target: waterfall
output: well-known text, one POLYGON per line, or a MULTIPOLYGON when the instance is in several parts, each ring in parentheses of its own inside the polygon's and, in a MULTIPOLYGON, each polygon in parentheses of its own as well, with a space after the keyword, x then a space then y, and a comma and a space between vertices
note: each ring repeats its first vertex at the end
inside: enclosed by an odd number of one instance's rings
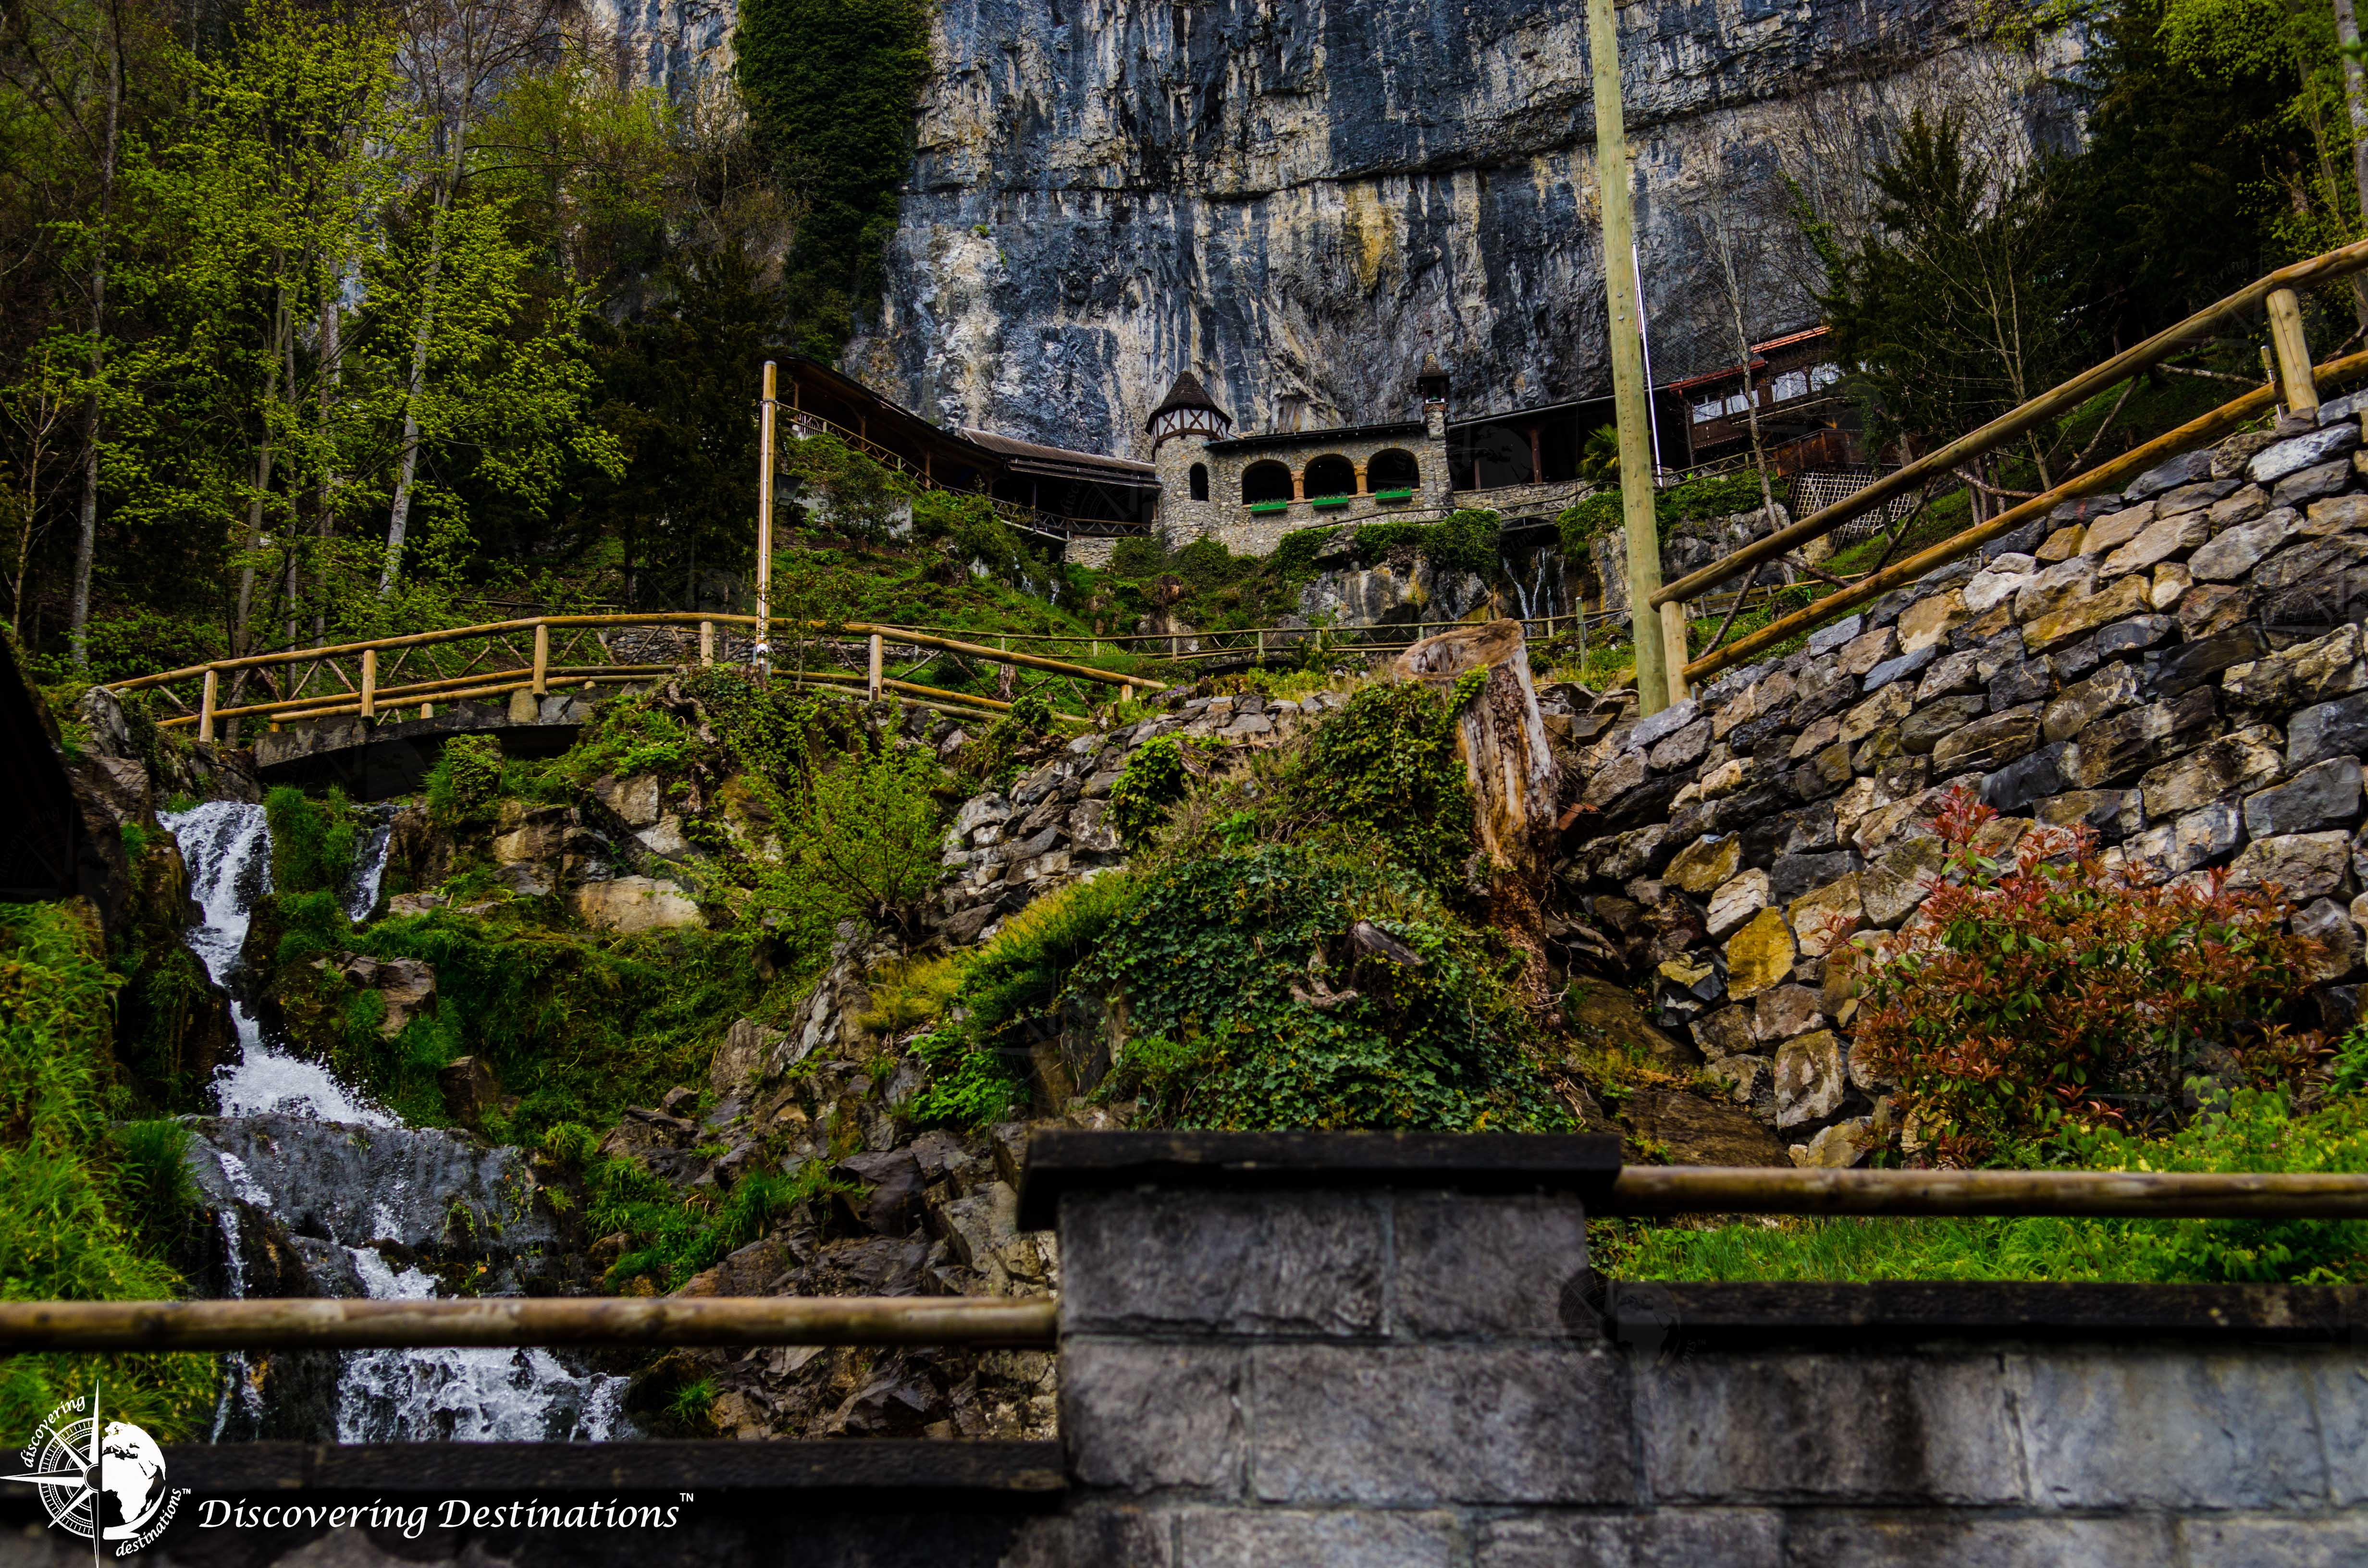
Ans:
MULTIPOLYGON (((414 1252, 440 1237, 450 1210, 466 1205, 494 1221, 486 1229, 513 1242, 521 1256, 556 1238, 533 1212, 530 1176, 521 1183, 515 1153, 438 1130, 410 1129, 326 1069, 269 1044, 235 988, 254 902, 271 890, 268 832, 262 806, 218 801, 162 817, 184 851, 200 915, 185 938, 215 983, 230 991, 239 1058, 222 1066, 211 1087, 222 1119, 206 1125, 199 1158, 211 1154, 222 1175, 218 1212, 230 1297, 242 1300, 248 1290, 241 1212, 284 1217, 300 1238, 324 1236, 352 1262, 326 1293, 416 1300, 436 1294, 435 1277, 414 1265, 396 1269, 380 1249, 390 1242, 414 1252)), ((620 1409, 629 1379, 576 1373, 545 1348, 350 1351, 344 1356, 336 1395, 336 1437, 342 1442, 444 1440, 598 1440, 632 1434, 620 1409)), ((376 906, 392 826, 381 822, 359 846, 345 907, 362 919, 376 906)), ((230 1354, 212 1432, 220 1439, 236 1407, 259 1421, 264 1402, 256 1369, 242 1352, 230 1354)))
POLYGON ((270 891, 270 848, 264 810, 260 805, 215 801, 160 819, 182 847, 202 918, 186 938, 215 983, 233 992, 232 1017, 240 1050, 237 1061, 222 1065, 211 1087, 222 1115, 243 1116, 279 1110, 307 1114, 323 1120, 381 1126, 395 1126, 395 1119, 342 1084, 324 1067, 265 1044, 258 1025, 233 985, 249 926, 253 900, 270 891))
POLYGON ((393 833, 393 812, 382 812, 360 848, 344 907, 348 918, 358 923, 368 921, 377 906, 393 833))

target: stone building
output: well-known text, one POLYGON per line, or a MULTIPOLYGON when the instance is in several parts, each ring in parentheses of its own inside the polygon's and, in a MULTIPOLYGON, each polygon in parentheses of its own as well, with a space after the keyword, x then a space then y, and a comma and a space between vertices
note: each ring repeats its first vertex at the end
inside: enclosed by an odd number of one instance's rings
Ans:
POLYGON ((1403 518, 1434 521, 1451 508, 1447 442, 1447 378, 1434 360, 1427 361, 1412 390, 1418 400, 1417 416, 1399 421, 1231 437, 1232 422, 1189 369, 1179 375, 1146 425, 1162 494, 1159 521, 1161 539, 1170 550, 1212 536, 1236 554, 1269 554, 1286 533, 1326 524, 1403 518))

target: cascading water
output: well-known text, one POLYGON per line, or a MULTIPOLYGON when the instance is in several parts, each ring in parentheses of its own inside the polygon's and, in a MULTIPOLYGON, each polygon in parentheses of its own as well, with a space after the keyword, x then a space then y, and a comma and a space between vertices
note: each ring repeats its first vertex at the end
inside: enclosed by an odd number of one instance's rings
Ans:
MULTIPOLYGON (((415 1261, 442 1253, 468 1260, 484 1292, 516 1289, 554 1234, 533 1207, 531 1176, 510 1154, 440 1131, 409 1128, 323 1067, 270 1044, 239 993, 239 970, 255 900, 270 891, 269 838, 263 807, 214 801, 162 819, 182 846, 201 915, 186 937, 215 983, 229 990, 240 1052, 210 1086, 221 1117, 200 1124, 192 1152, 220 1172, 199 1171, 201 1185, 217 1199, 231 1296, 247 1291, 242 1211, 286 1224, 320 1292, 388 1299, 435 1295, 438 1278, 415 1261)), ((628 1379, 575 1373, 546 1350, 447 1349, 350 1352, 343 1358, 335 1392, 335 1437, 341 1442, 434 1440, 599 1440, 629 1433, 620 1407, 628 1379)), ((350 915, 364 919, 376 905, 392 826, 381 822, 360 846, 345 902, 350 915)), ((264 1396, 246 1357, 232 1356, 213 1429, 219 1439, 237 1415, 250 1429, 262 1421, 264 1396)))

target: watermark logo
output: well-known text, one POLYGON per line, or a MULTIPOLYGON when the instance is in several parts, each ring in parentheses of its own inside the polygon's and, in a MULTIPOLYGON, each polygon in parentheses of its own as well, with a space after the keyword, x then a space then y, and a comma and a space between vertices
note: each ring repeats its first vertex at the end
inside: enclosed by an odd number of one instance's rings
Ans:
POLYGON ((36 1485, 52 1526, 94 1542, 94 1551, 111 1544, 118 1557, 127 1557, 149 1546, 167 1528, 188 1489, 168 1489, 163 1451, 146 1431, 132 1423, 103 1419, 96 1389, 90 1396, 69 1401, 54 1409, 18 1456, 27 1472, 0 1478, 36 1485))

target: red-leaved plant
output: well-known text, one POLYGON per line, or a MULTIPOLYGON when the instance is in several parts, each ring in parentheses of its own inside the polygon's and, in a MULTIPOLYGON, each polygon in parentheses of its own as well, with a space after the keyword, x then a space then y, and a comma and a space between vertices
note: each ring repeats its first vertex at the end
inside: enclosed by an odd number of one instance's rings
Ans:
POLYGON ((2184 1119, 2189 1078, 2206 1068, 2261 1085, 2296 1078, 2323 1042, 2283 1028, 2277 1016, 2308 989, 2313 942, 2283 929, 2293 908, 2273 890, 2229 890, 2217 870, 2204 885, 2143 885, 2102 858, 2092 829, 2038 829, 2024 835, 2010 860, 1981 855, 1976 842, 1998 813, 1963 789, 1952 790, 1933 819, 1947 859, 1917 919, 1861 954, 1854 1061, 1897 1087, 1893 1108, 1924 1158, 1957 1165, 1992 1163, 2071 1125, 2157 1131, 2184 1119))

